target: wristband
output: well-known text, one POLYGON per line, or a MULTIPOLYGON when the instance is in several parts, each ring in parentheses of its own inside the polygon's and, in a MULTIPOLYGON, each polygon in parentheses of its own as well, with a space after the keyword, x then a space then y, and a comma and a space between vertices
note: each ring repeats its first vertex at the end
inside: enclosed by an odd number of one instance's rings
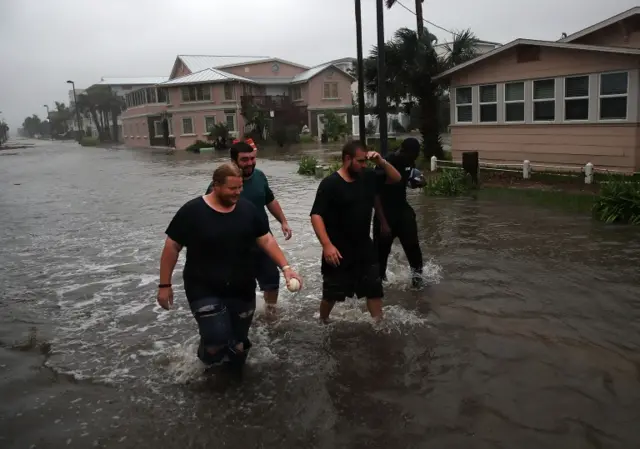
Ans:
POLYGON ((170 283, 168 284, 159 284, 158 287, 160 289, 167 288, 171 288, 172 286, 172 284, 170 283))

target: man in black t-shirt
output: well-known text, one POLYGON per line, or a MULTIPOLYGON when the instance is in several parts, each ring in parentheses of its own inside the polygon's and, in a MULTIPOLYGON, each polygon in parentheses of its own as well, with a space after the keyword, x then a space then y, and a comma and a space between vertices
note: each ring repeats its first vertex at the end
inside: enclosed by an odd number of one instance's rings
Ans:
POLYGON ((368 310, 376 322, 382 318, 382 301, 383 291, 375 251, 370 236, 372 211, 375 202, 377 178, 376 171, 366 168, 367 159, 373 160, 382 171, 385 182, 399 182, 402 176, 376 152, 367 152, 360 142, 349 142, 342 149, 342 168, 321 181, 310 215, 313 228, 322 246, 322 255, 323 295, 320 307, 320 320, 326 321, 336 301, 344 301, 346 297, 366 297, 368 310))
POLYGON ((186 246, 187 252, 183 275, 185 292, 192 312, 199 327, 200 341, 198 356, 207 366, 226 360, 234 373, 240 375, 251 344, 248 335, 256 304, 256 278, 254 258, 256 244, 273 260, 282 271, 287 282, 294 278, 301 282, 300 277, 289 266, 279 246, 269 230, 268 225, 251 202, 240 198, 243 182, 241 170, 233 163, 221 164, 214 172, 212 192, 202 197, 195 198, 181 207, 173 218, 166 231, 167 236, 161 258, 160 273, 160 282, 157 300, 161 307, 169 309, 173 303, 172 276, 181 249, 186 246))
POLYGON ((415 168, 415 162, 420 152, 420 142, 414 138, 407 138, 402 143, 400 148, 386 159, 402 174, 402 181, 392 185, 380 183, 378 190, 381 206, 376 211, 374 222, 374 241, 378 251, 378 262, 382 279, 386 279, 386 272, 388 259, 394 239, 398 237, 409 262, 412 272, 412 283, 414 287, 420 286, 422 280, 423 262, 418 237, 415 210, 407 203, 406 192, 407 184, 412 188, 423 187, 425 183, 424 178, 416 179, 411 178, 415 168))

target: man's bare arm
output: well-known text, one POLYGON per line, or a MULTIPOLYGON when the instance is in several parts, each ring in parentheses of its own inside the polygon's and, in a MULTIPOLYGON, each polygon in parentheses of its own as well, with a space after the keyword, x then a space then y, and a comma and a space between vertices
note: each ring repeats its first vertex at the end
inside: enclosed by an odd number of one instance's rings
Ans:
POLYGON ((383 169, 386 176, 386 183, 389 184, 400 182, 402 178, 401 174, 398 171, 392 164, 385 160, 381 165, 383 169))
POLYGON ((380 222, 381 226, 381 227, 385 228, 388 227, 388 222, 387 222, 379 195, 374 196, 374 208, 376 215, 376 216, 380 222))
POLYGON ((277 242, 271 233, 268 233, 256 239, 257 245, 277 264, 280 269, 288 265, 288 263, 284 254, 279 246, 277 242))
POLYGON ((277 221, 281 224, 287 223, 285 215, 277 199, 275 199, 268 204, 266 206, 269 211, 277 221))
POLYGON ((323 247, 327 246, 332 244, 328 236, 325 225, 323 219, 320 215, 314 214, 311 217, 311 223, 315 233, 319 241, 323 247))
POLYGON ((160 284, 172 284, 172 275, 179 256, 180 251, 182 250, 182 246, 167 236, 161 256, 160 271, 160 284))

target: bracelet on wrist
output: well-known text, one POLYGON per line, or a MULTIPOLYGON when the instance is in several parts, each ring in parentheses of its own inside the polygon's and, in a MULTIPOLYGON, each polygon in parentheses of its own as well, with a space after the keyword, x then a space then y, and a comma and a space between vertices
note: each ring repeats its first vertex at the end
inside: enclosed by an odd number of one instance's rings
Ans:
POLYGON ((281 270, 283 272, 289 269, 290 269, 292 268, 288 265, 286 265, 282 267, 281 270))
POLYGON ((170 283, 166 284, 159 284, 158 287, 160 289, 167 288, 171 288, 172 286, 172 284, 170 283))

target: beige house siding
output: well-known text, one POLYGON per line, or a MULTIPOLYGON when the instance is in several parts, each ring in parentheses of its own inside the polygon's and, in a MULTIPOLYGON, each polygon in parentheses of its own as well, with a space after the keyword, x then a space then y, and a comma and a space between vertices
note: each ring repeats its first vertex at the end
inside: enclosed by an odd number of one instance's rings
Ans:
POLYGON ((620 24, 616 24, 596 31, 571 41, 571 43, 589 45, 612 46, 617 46, 635 48, 640 48, 640 18, 631 18, 626 25, 626 29, 620 24))
POLYGON ((452 128, 452 149, 454 160, 460 160, 464 151, 479 151, 481 161, 497 163, 522 163, 525 159, 534 164, 563 165, 579 167, 591 162, 596 168, 627 172, 640 171, 640 128, 635 124, 597 125, 586 124, 574 125, 523 125, 501 126, 461 126, 452 128))
POLYGON ((577 51, 554 48, 540 48, 540 57, 538 61, 517 63, 517 47, 496 56, 477 63, 468 69, 453 74, 451 80, 452 86, 482 84, 518 80, 535 79, 580 74, 613 71, 627 69, 636 69, 640 67, 640 57, 632 55, 611 54, 587 51, 577 51))

